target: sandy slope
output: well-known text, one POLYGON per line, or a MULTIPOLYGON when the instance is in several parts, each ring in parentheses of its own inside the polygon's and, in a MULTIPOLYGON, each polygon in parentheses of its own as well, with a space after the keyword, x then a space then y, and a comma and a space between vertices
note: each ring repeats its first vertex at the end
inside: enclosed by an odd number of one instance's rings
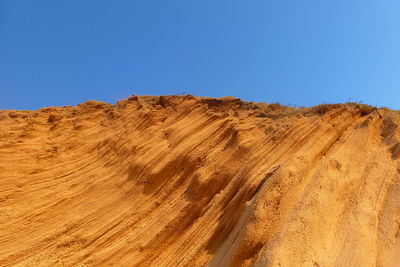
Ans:
POLYGON ((309 109, 296 109, 274 105, 246 103, 234 98, 212 99, 188 96, 142 97, 133 96, 115 105, 92 101, 73 107, 46 108, 35 111, 0 111, 0 266, 238 266, 396 266, 400 261, 400 166, 398 161, 400 150, 398 128, 400 113, 384 109, 378 110, 354 104, 320 106, 309 109))

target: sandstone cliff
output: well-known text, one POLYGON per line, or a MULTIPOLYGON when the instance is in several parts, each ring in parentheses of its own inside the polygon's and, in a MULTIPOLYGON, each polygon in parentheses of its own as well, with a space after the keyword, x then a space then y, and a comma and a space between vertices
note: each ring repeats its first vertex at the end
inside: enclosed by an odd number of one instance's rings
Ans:
POLYGON ((114 105, 91 100, 75 107, 54 107, 31 111, 0 111, 0 266, 260 266, 394 266, 400 262, 400 136, 398 132, 400 112, 348 103, 296 109, 275 104, 247 103, 231 97, 218 99, 187 96, 133 96, 114 105))

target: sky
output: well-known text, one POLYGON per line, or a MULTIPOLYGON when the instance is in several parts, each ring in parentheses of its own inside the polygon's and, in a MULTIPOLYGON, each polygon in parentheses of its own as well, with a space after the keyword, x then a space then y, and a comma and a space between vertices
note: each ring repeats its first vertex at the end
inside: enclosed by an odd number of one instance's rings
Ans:
POLYGON ((134 94, 149 95, 190 94, 215 97, 230 96, 238 97, 248 101, 288 104, 302 106, 352 101, 400 109, 400 1, 390 0, 336 0, 332 1, 316 0, 217 0, 190 1, 186 0, 107 1, 101 0, 71 0, 65 1, 43 0, 0 0, 0 109, 36 109, 47 106, 74 105, 92 99, 113 103, 134 94))

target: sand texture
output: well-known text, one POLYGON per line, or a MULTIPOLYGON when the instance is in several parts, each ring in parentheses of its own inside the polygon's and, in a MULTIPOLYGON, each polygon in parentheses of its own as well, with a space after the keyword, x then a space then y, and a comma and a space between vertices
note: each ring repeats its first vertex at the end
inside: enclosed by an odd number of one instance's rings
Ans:
POLYGON ((0 111, 0 266, 361 266, 400 266, 400 158, 399 112, 350 103, 297 109, 276 104, 249 103, 230 97, 217 99, 188 96, 133 96, 114 105, 91 100, 77 106, 43 108, 35 111, 0 111))

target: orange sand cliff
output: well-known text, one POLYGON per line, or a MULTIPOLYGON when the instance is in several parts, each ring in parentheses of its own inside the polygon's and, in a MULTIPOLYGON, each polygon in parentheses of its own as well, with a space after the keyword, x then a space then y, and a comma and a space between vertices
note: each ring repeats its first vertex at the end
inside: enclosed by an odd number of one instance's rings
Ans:
POLYGON ((133 96, 114 105, 91 100, 75 107, 54 107, 31 111, 0 111, 0 266, 284 266, 396 266, 400 261, 400 136, 398 132, 400 112, 354 104, 325 105, 299 109, 273 104, 247 103, 235 98, 212 99, 189 96, 133 96))

